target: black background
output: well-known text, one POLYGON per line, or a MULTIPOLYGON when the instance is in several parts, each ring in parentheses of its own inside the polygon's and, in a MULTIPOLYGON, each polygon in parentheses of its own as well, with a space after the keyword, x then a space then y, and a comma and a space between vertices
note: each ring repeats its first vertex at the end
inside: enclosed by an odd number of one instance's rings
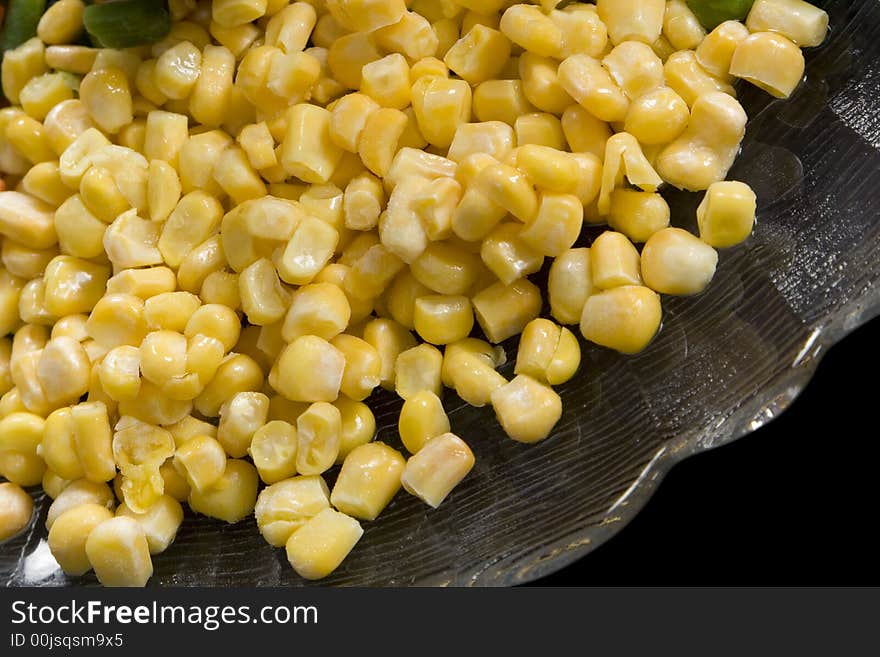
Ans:
POLYGON ((810 384, 788 410, 769 424, 741 440, 683 461, 674 467, 644 509, 611 540, 571 566, 538 581, 536 585, 859 585, 880 583, 880 559, 875 539, 880 459, 880 432, 875 418, 880 408, 877 379, 880 363, 880 319, 874 319, 827 352, 810 384))

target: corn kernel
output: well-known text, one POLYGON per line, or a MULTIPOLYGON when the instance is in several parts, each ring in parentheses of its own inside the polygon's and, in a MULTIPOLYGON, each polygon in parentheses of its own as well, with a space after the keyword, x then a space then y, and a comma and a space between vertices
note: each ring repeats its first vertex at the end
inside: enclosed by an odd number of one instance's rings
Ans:
POLYGON ((230 523, 237 523, 253 513, 257 498, 258 478, 256 469, 249 462, 238 459, 229 459, 223 474, 217 482, 205 491, 191 490, 189 502, 191 508, 198 513, 230 523))
POLYGON ((634 354, 643 350, 654 337, 660 326, 662 312, 659 295, 646 287, 626 285, 596 293, 588 297, 585 303, 580 327, 582 335, 588 340, 626 354, 634 354))
POLYGON ((329 497, 330 493, 326 484, 320 476, 300 476, 275 483, 262 490, 258 498, 255 509, 256 522, 261 533, 268 543, 276 547, 283 547, 291 536, 303 526, 310 519, 322 511, 330 507, 329 497))
POLYGON ((445 433, 431 439, 413 456, 407 462, 401 477, 402 486, 411 494, 416 496, 435 509, 467 475, 474 465, 474 456, 467 444, 454 434, 445 433))
POLYGON ((297 574, 311 580, 324 578, 336 570, 364 533, 357 521, 340 512, 327 508, 311 518, 291 535, 286 544, 287 557, 297 574))

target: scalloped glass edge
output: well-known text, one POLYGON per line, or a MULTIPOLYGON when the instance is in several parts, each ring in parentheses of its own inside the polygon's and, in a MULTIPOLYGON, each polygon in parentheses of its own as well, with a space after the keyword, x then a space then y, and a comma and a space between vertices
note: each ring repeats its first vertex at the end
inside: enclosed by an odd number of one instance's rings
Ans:
POLYGON ((845 303, 832 318, 805 326, 807 336, 802 348, 800 360, 789 369, 778 374, 732 411, 722 424, 698 429, 681 435, 661 448, 643 469, 638 478, 598 522, 542 546, 540 551, 527 559, 519 557, 512 563, 501 561, 489 564, 460 583, 467 586, 509 586, 528 583, 553 573, 577 561, 611 539, 643 509, 673 467, 684 459, 733 442, 748 435, 780 416, 809 384, 820 362, 829 349, 855 330, 880 316, 880 289, 868 291, 862 296, 845 303))

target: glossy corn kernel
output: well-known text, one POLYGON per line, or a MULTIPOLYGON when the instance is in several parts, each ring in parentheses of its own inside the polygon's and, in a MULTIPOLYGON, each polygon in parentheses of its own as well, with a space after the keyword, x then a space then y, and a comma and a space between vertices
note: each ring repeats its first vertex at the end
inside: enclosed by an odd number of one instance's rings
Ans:
POLYGON ((334 464, 338 455, 341 438, 341 414, 337 408, 325 402, 315 402, 297 418, 297 445, 296 468, 297 472, 304 475, 317 475, 323 473, 334 464))
POLYGON ((113 513, 104 506, 93 503, 85 503, 69 509, 59 515, 48 534, 48 545, 53 557, 66 574, 74 576, 81 576, 93 568, 86 552, 86 544, 89 536, 94 528, 113 517, 113 513))
POLYGON ((137 513, 123 503, 116 510, 117 517, 128 517, 136 521, 144 532, 151 555, 159 554, 165 551, 174 540, 183 518, 183 510, 179 502, 169 495, 163 495, 146 511, 142 513, 137 513))
POLYGON ((482 25, 477 25, 446 51, 444 61, 449 69, 472 85, 494 78, 500 73, 510 54, 510 41, 501 32, 482 25))
POLYGON ((607 26, 610 40, 615 44, 630 40, 639 41, 650 44, 655 42, 661 33, 666 5, 665 0, 598 0, 597 5, 598 15, 607 26))
POLYGON ((130 587, 134 586, 143 587, 152 575, 153 568, 146 536, 140 524, 128 517, 118 516, 101 523, 90 532, 85 544, 85 551, 99 581, 102 585, 110 587, 119 586, 130 587))
POLYGON ((337 398, 342 380, 345 363, 344 355, 327 341, 316 336, 306 335, 295 339, 284 349, 269 375, 269 382, 277 391, 292 401, 333 401, 337 398))
POLYGON ((416 455, 409 457, 401 477, 402 486, 411 494, 418 497, 431 507, 437 508, 458 484, 467 476, 474 464, 474 456, 467 444, 453 433, 445 433, 428 440, 416 455))
POLYGON ((266 423, 268 412, 269 400, 266 395, 256 392, 238 392, 220 407, 220 420, 217 433, 217 439, 229 455, 234 458, 242 457, 248 452, 254 433, 266 423))
POLYGON ((710 246, 689 232, 676 228, 667 228, 654 234, 647 242, 642 251, 641 265, 642 275, 646 286, 662 294, 681 295, 696 294, 703 291, 710 283, 714 275, 718 259, 717 252, 710 246))
POLYGON ((339 566, 363 534, 363 530, 355 519, 328 507, 311 518, 291 535, 286 544, 286 551, 288 559, 294 569, 300 576, 311 580, 320 579, 329 575, 339 566))
POLYGON ((621 121, 625 119, 629 106, 629 101, 623 91, 602 66, 599 61, 587 55, 574 55, 561 62, 558 73, 560 83, 567 93, 585 109, 601 121, 621 121))
POLYGON ((197 435, 178 447, 174 455, 174 466, 185 478, 190 487, 198 491, 206 491, 219 481, 225 472, 227 463, 226 453, 222 445, 214 438, 208 435, 197 435))
POLYGON ((462 80, 451 80, 444 77, 426 76, 417 80, 412 86, 412 103, 418 125, 421 133, 429 143, 441 148, 450 147, 458 129, 469 121, 471 115, 472 95, 470 86, 462 80))
POLYGON ((405 460, 400 453, 381 442, 374 442, 354 448, 345 459, 332 491, 330 499, 333 506, 350 516, 364 520, 374 520, 390 502, 401 486, 401 475, 405 466, 405 460))
POLYGON ((625 120, 625 130, 636 138, 640 143, 652 145, 669 143, 678 137, 686 128, 689 118, 688 106, 676 92, 666 87, 661 87, 645 94, 634 100, 630 107, 625 120))
POLYGON ((634 242, 639 243, 646 242, 652 235, 668 226, 670 221, 670 209, 663 197, 656 193, 617 189, 612 193, 608 221, 609 226, 627 237, 634 242))
POLYGON ((255 514, 257 525, 262 535, 271 546, 283 547, 291 536, 317 514, 330 508, 329 489, 321 476, 300 476, 278 482, 266 487, 261 491, 256 503, 255 514))
POLYGON ((659 295, 646 287, 627 285, 606 290, 590 296, 585 303, 581 324, 581 333, 586 339, 598 344, 626 354, 635 354, 644 349, 659 330, 662 314, 659 295))
POLYGON ((31 497, 18 485, 8 482, 2 482, 0 486, 0 541, 4 541, 18 534, 30 523, 33 513, 33 503, 31 497))
POLYGON ((248 451, 253 460, 261 479, 268 484, 272 484, 294 476, 296 472, 296 462, 298 439, 296 428, 290 423, 280 420, 273 420, 258 429, 254 434, 248 451))
POLYGON ((423 390, 412 396, 404 402, 398 421, 398 430, 402 441, 407 450, 412 454, 417 453, 429 439, 450 432, 450 423, 439 397, 429 390, 423 390))
POLYGON ((395 367, 395 389, 398 395, 405 400, 420 391, 427 390, 439 395, 441 388, 441 382, 442 354, 437 348, 427 344, 422 344, 401 352, 397 357, 395 367))
POLYGON ((189 505, 195 512, 233 524, 241 521, 252 513, 256 504, 258 484, 258 475, 253 465, 246 461, 238 459, 228 459, 223 475, 213 485, 204 491, 192 490, 189 499, 189 505))
POLYGON ((776 32, 786 37, 802 48, 822 45, 827 35, 829 19, 828 14, 823 10, 803 0, 757 0, 748 14, 745 26, 752 32, 776 32))
POLYGON ((491 401, 498 420, 507 435, 518 442, 533 443, 546 439, 561 416, 562 410, 561 399, 550 387, 526 375, 518 375, 511 382, 492 393, 491 401))
POLYGON ((784 36, 771 32, 759 32, 752 34, 737 45, 731 62, 730 71, 731 75, 748 81, 778 98, 788 98, 799 84, 803 76, 805 64, 802 52, 795 44, 784 36))
POLYGON ((507 286, 501 281, 488 287, 475 296, 472 300, 477 320, 490 341, 497 344, 512 336, 521 332, 525 325, 539 314, 542 302, 540 292, 537 287, 526 279, 520 279, 507 286))
POLYGON ((369 322, 364 329, 363 338, 375 348, 379 355, 381 364, 380 373, 380 385, 386 389, 393 390, 395 386, 396 372, 396 361, 400 354, 416 346, 416 340, 406 328, 395 321, 387 319, 376 319, 369 322))
POLYGON ((85 479, 79 479, 69 483, 55 499, 49 507, 46 518, 46 529, 51 531, 55 521, 67 511, 81 505, 93 503, 110 510, 114 508, 115 502, 113 492, 107 484, 91 482, 85 479))
POLYGON ((730 181, 714 183, 708 190, 697 211, 700 238, 709 245, 718 248, 727 248, 745 241, 751 234, 755 222, 756 196, 749 186, 740 182, 730 181))

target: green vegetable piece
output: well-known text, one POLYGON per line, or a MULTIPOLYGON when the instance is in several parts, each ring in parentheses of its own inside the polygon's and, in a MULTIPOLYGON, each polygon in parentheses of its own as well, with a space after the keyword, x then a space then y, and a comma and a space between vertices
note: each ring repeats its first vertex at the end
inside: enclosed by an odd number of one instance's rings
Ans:
POLYGON ((688 5, 704 27, 708 30, 712 30, 720 24, 729 20, 742 20, 746 18, 755 0, 687 0, 688 5))
POLYGON ((13 49, 36 35, 37 27, 40 19, 46 8, 46 0, 10 0, 7 7, 5 22, 0 40, 0 47, 3 51, 13 49))
POLYGON ((84 26, 91 37, 100 47, 117 48, 125 48, 154 43, 165 37, 170 30, 170 16, 165 8, 163 0, 120 0, 87 6, 84 13, 84 26))

